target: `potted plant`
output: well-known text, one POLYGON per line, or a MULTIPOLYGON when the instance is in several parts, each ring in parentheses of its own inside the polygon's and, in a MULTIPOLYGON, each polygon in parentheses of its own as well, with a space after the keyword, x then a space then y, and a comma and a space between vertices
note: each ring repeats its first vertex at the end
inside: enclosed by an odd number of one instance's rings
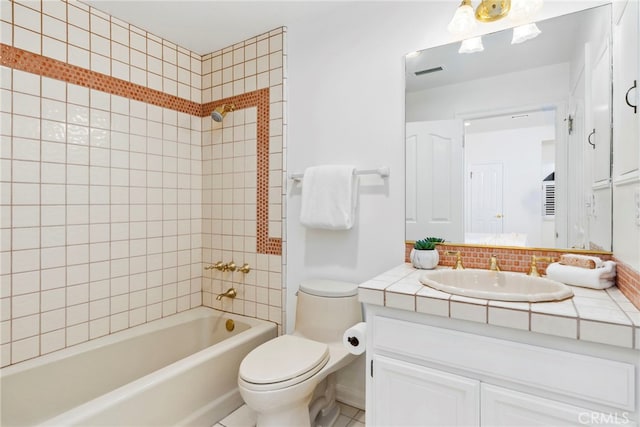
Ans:
POLYGON ((444 238, 428 237, 427 238, 416 241, 410 255, 410 259, 414 267, 420 269, 433 269, 438 265, 439 259, 439 255, 435 244, 444 242, 444 238))

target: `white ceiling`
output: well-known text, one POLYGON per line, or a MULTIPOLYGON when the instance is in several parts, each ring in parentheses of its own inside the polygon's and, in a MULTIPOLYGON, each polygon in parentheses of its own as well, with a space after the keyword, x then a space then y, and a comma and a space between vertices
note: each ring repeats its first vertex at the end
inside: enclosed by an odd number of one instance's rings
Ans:
POLYGON ((167 1, 163 0, 82 0, 87 4, 110 15, 202 55, 210 53, 276 28, 286 25, 290 22, 318 17, 336 10, 348 1, 264 1, 182 0, 167 1))
POLYGON ((520 44, 511 45, 512 30, 504 30, 482 36, 485 51, 469 54, 458 54, 460 43, 454 43, 423 50, 418 56, 406 59, 406 92, 413 92, 440 86, 491 77, 502 74, 571 61, 570 59, 587 39, 589 28, 600 20, 610 19, 607 8, 593 8, 582 11, 537 22, 537 24, 542 33, 538 37, 520 44), (432 68, 442 66, 443 71, 416 76, 415 72, 432 68))

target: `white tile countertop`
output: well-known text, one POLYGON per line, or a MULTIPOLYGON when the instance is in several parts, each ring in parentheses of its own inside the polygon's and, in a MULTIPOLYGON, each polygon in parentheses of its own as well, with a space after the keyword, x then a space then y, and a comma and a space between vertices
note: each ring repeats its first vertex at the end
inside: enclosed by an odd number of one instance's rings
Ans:
POLYGON ((422 284, 418 279, 425 270, 419 270, 406 263, 387 271, 359 285, 359 298, 362 303, 494 325, 581 340, 629 348, 640 349, 640 312, 622 293, 616 286, 602 291, 572 286, 574 297, 563 301, 530 303, 524 302, 509 302, 471 298, 454 295, 436 290, 422 284))

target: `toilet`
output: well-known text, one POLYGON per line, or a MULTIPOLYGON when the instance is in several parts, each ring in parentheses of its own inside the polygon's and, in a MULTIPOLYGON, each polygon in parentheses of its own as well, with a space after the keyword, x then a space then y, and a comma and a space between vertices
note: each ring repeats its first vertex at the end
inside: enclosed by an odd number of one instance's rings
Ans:
POLYGON ((257 413, 257 427, 315 426, 332 426, 339 414, 339 408, 335 401, 335 382, 334 373, 354 360, 357 356, 350 353, 342 342, 344 332, 350 327, 362 321, 362 312, 357 293, 357 284, 325 280, 312 280, 301 283, 297 298, 295 329, 292 334, 282 335, 255 348, 243 360, 239 369, 238 382, 240 394, 249 408, 257 413))

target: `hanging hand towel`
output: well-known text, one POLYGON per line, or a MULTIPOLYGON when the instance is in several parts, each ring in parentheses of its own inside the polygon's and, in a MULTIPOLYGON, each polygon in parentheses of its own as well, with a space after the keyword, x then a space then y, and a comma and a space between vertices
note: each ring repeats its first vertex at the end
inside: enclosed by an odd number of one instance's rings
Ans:
POLYGON ((357 203, 358 183, 358 178, 355 174, 355 166, 327 165, 307 168, 304 173, 302 185, 302 195, 300 221, 305 227, 335 230, 344 230, 351 229, 355 221, 355 212, 357 203))

